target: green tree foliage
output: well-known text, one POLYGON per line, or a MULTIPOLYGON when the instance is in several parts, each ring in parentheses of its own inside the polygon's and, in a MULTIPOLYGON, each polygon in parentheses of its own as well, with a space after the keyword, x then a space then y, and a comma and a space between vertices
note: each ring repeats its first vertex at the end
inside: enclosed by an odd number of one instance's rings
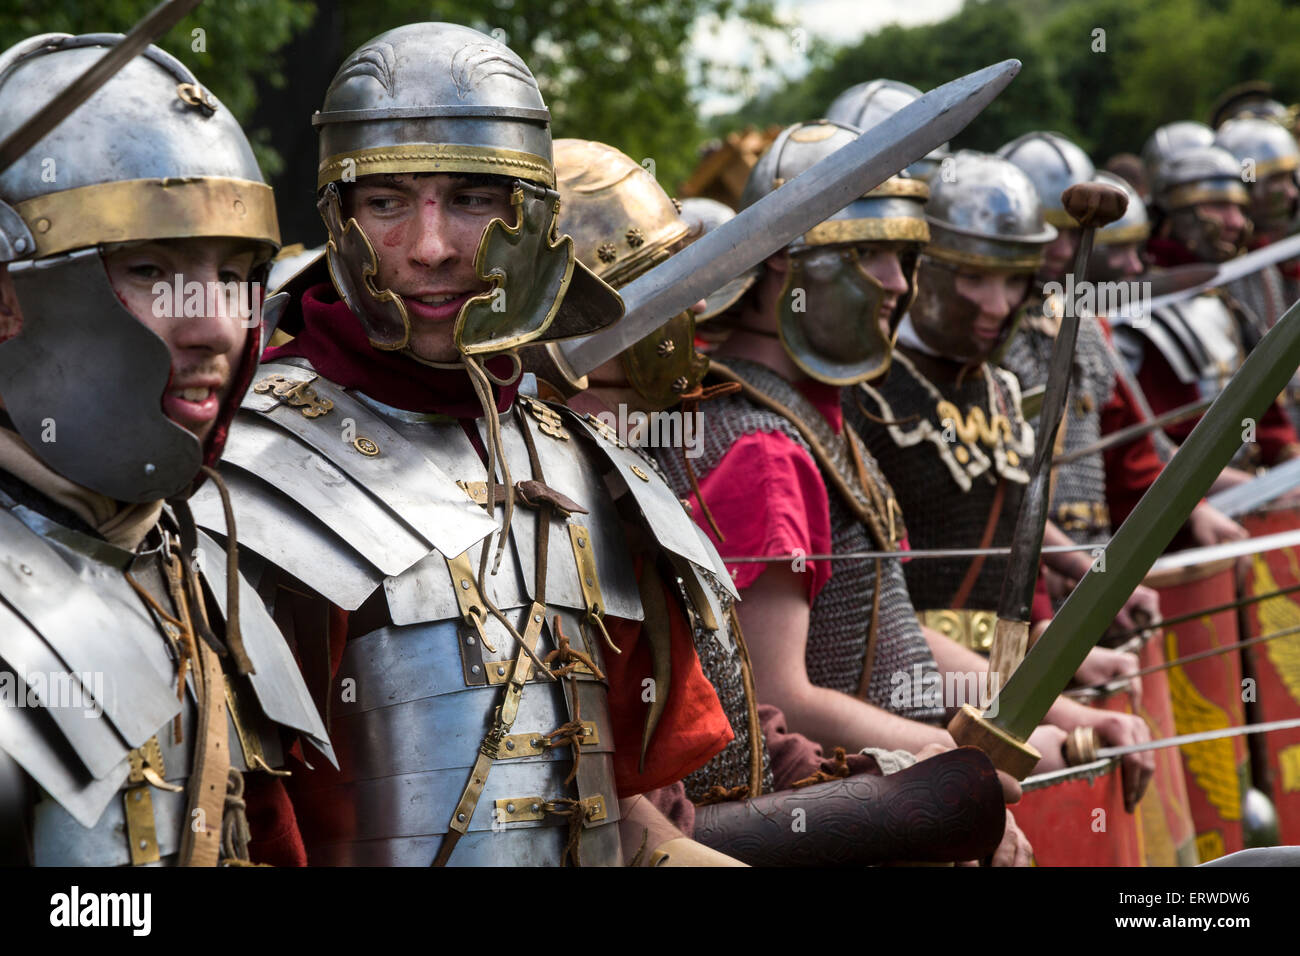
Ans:
POLYGON ((789 123, 819 116, 838 93, 857 82, 879 77, 896 78, 925 89, 1007 56, 1023 60, 1022 75, 956 140, 955 146, 990 149, 1029 129, 1054 129, 1075 138, 1101 162, 1118 151, 1138 152, 1152 129, 1178 119, 1205 120, 1214 101, 1226 88, 1247 80, 1264 79, 1275 84, 1277 97, 1287 104, 1300 97, 1300 5, 1284 0, 1125 0, 967 0, 960 11, 943 22, 909 28, 890 26, 851 45, 819 55, 808 75, 752 100, 733 116, 717 119, 710 125, 717 133, 747 124, 789 123))
POLYGON ((881 77, 904 81, 925 90, 996 61, 1013 57, 1024 61, 1021 75, 965 132, 954 145, 988 150, 1047 121, 1068 127, 1067 103, 1057 83, 1051 59, 1037 55, 1037 45, 1028 39, 1029 24, 1014 1, 995 0, 987 3, 967 3, 959 13, 942 23, 909 28, 890 26, 826 57, 803 79, 747 104, 737 115, 713 124, 718 132, 748 124, 789 123, 821 117, 836 95, 854 84, 881 77))
MULTIPOLYGON (((159 41, 159 45, 192 68, 199 79, 246 125, 257 104, 257 81, 261 79, 273 87, 283 86, 285 79, 275 53, 297 32, 311 22, 316 4, 308 0, 208 0, 159 41)), ((0 48, 7 48, 29 36, 44 33, 126 32, 157 4, 157 0, 11 0, 0 8, 0 48)), ((268 146, 269 136, 265 129, 250 131, 258 158, 268 176, 276 174, 282 159, 268 146)))

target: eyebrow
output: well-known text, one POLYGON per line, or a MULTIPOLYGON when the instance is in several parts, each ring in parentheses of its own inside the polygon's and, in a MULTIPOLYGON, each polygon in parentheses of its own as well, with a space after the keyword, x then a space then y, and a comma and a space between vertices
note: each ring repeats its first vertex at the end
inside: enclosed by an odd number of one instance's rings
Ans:
POLYGON ((436 175, 446 176, 452 188, 463 188, 481 185, 472 177, 445 173, 423 172, 413 173, 394 173, 380 174, 359 182, 359 186, 375 188, 388 188, 396 190, 409 192, 414 191, 414 186, 408 177, 415 179, 436 175))

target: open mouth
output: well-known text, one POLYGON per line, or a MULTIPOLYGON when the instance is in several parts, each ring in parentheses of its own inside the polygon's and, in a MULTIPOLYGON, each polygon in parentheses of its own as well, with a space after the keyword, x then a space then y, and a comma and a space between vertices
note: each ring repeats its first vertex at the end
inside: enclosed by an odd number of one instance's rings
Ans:
POLYGON ((216 386, 188 386, 190 387, 169 389, 163 396, 163 409, 168 418, 185 427, 192 427, 206 424, 215 420, 219 411, 219 400, 216 386))
POLYGON ((445 321, 455 317, 468 299, 479 293, 471 292, 449 292, 451 293, 420 295, 406 295, 402 296, 409 313, 415 318, 437 321, 445 321))

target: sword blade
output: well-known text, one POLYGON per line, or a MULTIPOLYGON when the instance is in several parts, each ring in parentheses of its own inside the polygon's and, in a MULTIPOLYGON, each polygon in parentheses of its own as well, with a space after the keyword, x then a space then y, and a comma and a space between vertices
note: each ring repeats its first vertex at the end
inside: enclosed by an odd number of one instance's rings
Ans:
POLYGON ((1300 305, 1292 307, 1258 344, 1108 544, 1103 574, 1097 566, 1080 582, 1021 665, 1001 689, 985 719, 1018 740, 1026 740, 1125 602, 1240 445, 1242 417, 1258 417, 1276 397, 1300 363, 1300 305))
POLYGON ((39 111, 8 136, 0 146, 0 173, 6 169, 66 118, 153 41, 164 34, 200 4, 203 0, 166 0, 152 10, 118 42, 39 111))
POLYGON ((1284 720, 1212 730, 1176 736, 1127 746, 1099 748, 1097 759, 1086 763, 1029 776, 1021 782, 1022 792, 1028 792, 1056 784, 1086 777, 1091 778, 1107 772, 1126 754, 1149 751, 1231 737, 1242 736, 1300 727, 1300 717, 1284 720))
POLYGON ((1171 410, 1153 418, 1127 426, 1105 436, 1097 441, 1054 458, 1052 463, 1054 467, 1064 465, 1115 446, 1129 442, 1151 432, 1194 416, 1205 410, 1212 402, 1214 398, 1208 397, 1171 410))
POLYGON ((1220 739, 1288 729, 1300 727, 1300 717, 1275 721, 1210 730, 1180 735, 1142 743, 1122 746, 1099 748, 1097 752, 1098 759, 1116 758, 1129 754, 1220 739))
POLYGON ((1152 564, 1151 574, 1205 564, 1225 559, 1242 557, 1300 545, 1300 529, 1296 529, 1267 535, 1194 548, 1165 555, 1152 564))
POLYGON ((1021 68, 1018 60, 1005 60, 934 89, 790 181, 649 272, 618 290, 625 304, 625 316, 612 327, 590 338, 559 344, 569 365, 578 376, 587 374, 646 336, 670 318, 704 298, 927 153, 955 136, 1005 88, 1021 68))
POLYGON ((1211 288, 1215 288, 1259 271, 1268 266, 1300 256, 1300 234, 1296 234, 1221 264, 1213 278, 1179 291, 1153 297, 1148 307, 1152 310, 1192 298, 1211 288))
POLYGON ((1300 458, 1273 467, 1262 475, 1209 497, 1208 502, 1226 515, 1233 517, 1250 512, 1300 485, 1300 458))

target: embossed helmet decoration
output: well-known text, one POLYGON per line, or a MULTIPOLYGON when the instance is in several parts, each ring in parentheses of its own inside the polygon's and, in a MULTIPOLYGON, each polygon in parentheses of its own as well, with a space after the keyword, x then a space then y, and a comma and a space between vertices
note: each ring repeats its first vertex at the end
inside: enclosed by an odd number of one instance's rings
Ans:
MULTIPOLYGON (((827 109, 826 118, 832 121, 854 127, 864 132, 882 122, 921 96, 922 92, 912 85, 889 79, 878 79, 854 85, 837 96, 827 109)), ((950 145, 945 142, 924 157, 906 168, 907 175, 927 181, 951 153, 950 145)))
POLYGON ((557 232, 558 199, 551 153, 550 117, 532 73, 512 50, 483 33, 450 23, 417 23, 393 29, 370 40, 348 58, 336 74, 312 123, 319 129, 318 204, 330 235, 326 256, 337 293, 360 320, 373 346, 385 350, 405 349, 410 337, 410 318, 400 296, 372 284, 379 264, 371 241, 353 218, 344 219, 340 187, 365 175, 403 173, 473 173, 513 178, 513 224, 494 219, 485 229, 475 259, 477 274, 493 288, 466 301, 455 320, 454 341, 464 355, 481 355, 510 350, 530 342, 587 335, 616 321, 623 312, 620 298, 576 260, 571 239, 557 232))
MULTIPOLYGON (((692 237, 690 225, 681 217, 678 206, 648 171, 625 154, 602 143, 573 139, 555 141, 555 164, 561 198, 561 226, 572 237, 580 261, 616 289, 661 263, 692 237)), ((669 407, 701 382, 708 361, 694 350, 694 313, 685 311, 621 353, 620 360, 629 382, 654 411, 669 407)))
MULTIPOLYGON (((172 371, 169 347, 125 307, 111 286, 101 254, 109 244, 165 239, 228 237, 250 240, 261 252, 254 278, 265 278, 264 266, 280 243, 271 188, 265 184, 248 142, 234 117, 177 59, 151 45, 0 175, 0 261, 7 263, 23 316, 22 332, 0 345, 0 396, 19 433, 40 459, 67 479, 122 502, 146 502, 181 494, 193 486, 202 465, 215 463, 222 450, 228 425, 254 371, 260 338, 250 330, 230 394, 205 442, 165 416, 161 403, 172 371), (56 425, 57 441, 42 440, 50 421, 56 425)), ((123 38, 121 34, 49 34, 31 38, 0 54, 0 139, 13 132, 123 38)), ((260 321, 260 303, 255 302, 249 325, 260 321)))
MULTIPOLYGON (((882 376, 888 370, 892 353, 891 337, 916 288, 914 273, 921 246, 930 238, 923 209, 930 193, 926 183, 901 172, 789 243, 790 266, 778 305, 778 331, 788 355, 806 375, 829 384, 850 385, 882 376), (879 314, 889 295, 883 286, 863 268, 858 247, 865 243, 895 243, 909 290, 897 300, 883 329, 879 314)), ((741 199, 742 211, 861 134, 856 128, 825 120, 793 125, 782 132, 752 170, 741 199)))
MULTIPOLYGON (((1045 248, 1056 238, 1056 229, 1046 222, 1043 206, 1033 182, 1012 162, 991 154, 963 150, 954 155, 949 174, 935 179, 927 214, 932 239, 921 255, 917 279, 918 292, 909 315, 921 339, 932 349, 954 358, 968 358, 957 343, 979 314, 980 306, 957 291, 957 276, 968 271, 1032 275, 1040 268, 1045 248)), ((1022 300, 1012 306, 991 355, 995 358, 1010 338, 1022 300)))

